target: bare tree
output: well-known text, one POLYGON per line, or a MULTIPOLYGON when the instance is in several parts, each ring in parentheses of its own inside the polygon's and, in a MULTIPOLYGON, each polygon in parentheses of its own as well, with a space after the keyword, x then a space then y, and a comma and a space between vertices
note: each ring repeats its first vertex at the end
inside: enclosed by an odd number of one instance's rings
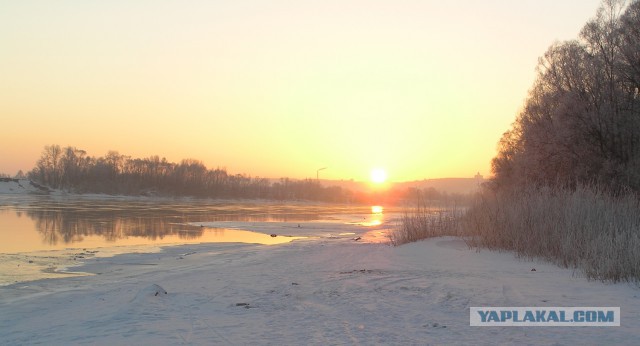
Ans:
POLYGON ((578 182, 600 182, 615 189, 627 186, 640 190, 640 107, 638 93, 638 85, 640 66, 640 3, 636 0, 627 7, 625 1, 606 0, 594 18, 585 25, 579 39, 552 45, 540 60, 538 66, 538 76, 524 107, 513 126, 501 139, 497 156, 493 161, 493 169, 496 176, 496 184, 519 183, 550 184, 560 183, 572 185, 578 182))

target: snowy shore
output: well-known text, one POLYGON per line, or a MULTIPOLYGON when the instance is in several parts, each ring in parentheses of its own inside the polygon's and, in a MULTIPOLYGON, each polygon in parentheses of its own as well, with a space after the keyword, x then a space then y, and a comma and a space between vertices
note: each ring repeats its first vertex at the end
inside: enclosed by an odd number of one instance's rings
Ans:
POLYGON ((208 244, 167 247, 161 253, 121 255, 109 258, 93 258, 79 269, 96 275, 32 282, 0 287, 0 344, 14 345, 31 344, 68 345, 75 344, 116 345, 126 344, 163 345, 326 344, 631 344, 640 339, 640 291, 632 285, 590 282, 554 265, 518 260, 512 254, 468 249, 460 239, 436 238, 399 247, 343 240, 301 240, 279 245, 208 244), (621 327, 469 327, 469 310, 472 306, 621 306, 621 327))

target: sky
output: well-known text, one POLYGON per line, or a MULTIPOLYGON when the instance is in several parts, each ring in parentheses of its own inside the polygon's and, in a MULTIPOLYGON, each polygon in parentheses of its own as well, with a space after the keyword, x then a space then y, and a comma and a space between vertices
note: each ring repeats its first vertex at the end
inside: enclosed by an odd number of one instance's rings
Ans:
POLYGON ((86 150, 89 156, 104 156, 110 149, 137 158, 158 155, 174 162, 189 158, 201 160, 210 168, 226 168, 228 172, 271 178, 283 177, 367 180, 373 168, 385 169, 390 182, 452 177, 472 177, 478 172, 488 177, 498 140, 515 119, 535 79, 537 60, 555 42, 577 38, 582 27, 596 13, 600 0, 491 0, 473 1, 390 0, 102 1, 20 1, 0 1, 0 174, 32 170, 45 145, 56 144, 86 150))

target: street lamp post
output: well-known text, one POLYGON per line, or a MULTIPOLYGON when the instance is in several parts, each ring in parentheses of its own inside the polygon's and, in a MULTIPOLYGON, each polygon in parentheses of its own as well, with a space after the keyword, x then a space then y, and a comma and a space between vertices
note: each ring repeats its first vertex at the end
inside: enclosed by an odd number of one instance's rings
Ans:
POLYGON ((327 169, 327 167, 325 167, 317 169, 317 176, 316 178, 318 182, 319 180, 319 172, 323 170, 327 169))

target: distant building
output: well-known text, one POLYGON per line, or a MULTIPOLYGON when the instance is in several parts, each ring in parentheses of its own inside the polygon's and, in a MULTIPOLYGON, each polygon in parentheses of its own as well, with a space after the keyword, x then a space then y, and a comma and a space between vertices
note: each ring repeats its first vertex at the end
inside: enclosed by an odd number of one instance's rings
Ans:
POLYGON ((483 181, 483 176, 478 172, 474 177, 474 178, 476 181, 477 185, 480 185, 483 181))

